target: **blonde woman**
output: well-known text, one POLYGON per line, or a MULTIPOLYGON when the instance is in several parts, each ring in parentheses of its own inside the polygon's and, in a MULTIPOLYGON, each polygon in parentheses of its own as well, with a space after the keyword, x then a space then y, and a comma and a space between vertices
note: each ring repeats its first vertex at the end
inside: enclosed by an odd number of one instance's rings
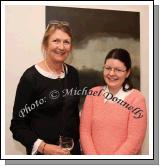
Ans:
POLYGON ((72 154, 80 154, 79 139, 79 112, 78 108, 79 98, 76 96, 66 96, 64 91, 67 89, 77 88, 79 85, 78 77, 78 73, 76 69, 68 64, 64 63, 72 49, 72 35, 70 27, 68 22, 54 20, 49 22, 42 41, 42 48, 44 56, 44 59, 40 62, 27 69, 23 74, 18 85, 15 100, 13 111, 13 117, 11 123, 10 129, 13 134, 13 138, 23 144, 26 148, 27 154, 43 154, 50 155, 57 154, 61 155, 72 154), (70 153, 67 149, 61 148, 58 144, 61 136, 70 137, 74 139, 74 147, 70 153))

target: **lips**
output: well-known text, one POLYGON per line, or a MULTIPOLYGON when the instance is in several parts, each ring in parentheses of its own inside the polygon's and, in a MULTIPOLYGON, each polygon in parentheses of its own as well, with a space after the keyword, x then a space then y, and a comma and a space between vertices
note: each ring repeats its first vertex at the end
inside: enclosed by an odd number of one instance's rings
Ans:
POLYGON ((119 78, 113 77, 105 77, 110 81, 117 81, 118 79, 119 78))
POLYGON ((53 50, 54 53, 59 55, 63 55, 67 52, 63 51, 53 50))
POLYGON ((55 54, 60 55, 64 55, 66 53, 64 52, 54 52, 55 54))

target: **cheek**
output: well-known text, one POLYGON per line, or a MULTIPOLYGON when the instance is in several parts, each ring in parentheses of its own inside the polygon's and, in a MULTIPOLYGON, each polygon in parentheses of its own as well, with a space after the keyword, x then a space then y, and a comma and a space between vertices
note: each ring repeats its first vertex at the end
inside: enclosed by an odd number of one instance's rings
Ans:
POLYGON ((48 43, 47 47, 46 45, 46 51, 50 51, 53 47, 51 43, 48 43))
POLYGON ((104 71, 103 73, 103 77, 106 78, 107 76, 107 75, 104 71))
POLYGON ((65 47, 66 51, 70 52, 72 49, 71 45, 65 47))
POLYGON ((124 80, 125 82, 126 76, 122 76, 121 78, 120 76, 120 80, 123 84, 124 80))

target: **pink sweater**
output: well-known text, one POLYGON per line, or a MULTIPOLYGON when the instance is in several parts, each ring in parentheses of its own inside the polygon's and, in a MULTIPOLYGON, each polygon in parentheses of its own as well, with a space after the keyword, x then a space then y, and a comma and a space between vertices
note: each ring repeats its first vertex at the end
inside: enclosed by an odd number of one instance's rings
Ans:
MULTIPOLYGON (((135 89, 123 100, 135 108, 138 108, 134 111, 129 109, 131 108, 126 108, 116 102, 112 103, 108 102, 104 103, 103 91, 99 96, 88 95, 86 98, 81 115, 80 130, 80 140, 81 144, 84 154, 100 154, 105 155, 110 154, 114 155, 115 154, 138 154, 141 148, 144 138, 146 130, 147 122, 147 113, 145 104, 145 100, 142 94, 137 90, 135 89), (139 118, 134 118, 138 113, 140 107, 143 117, 139 118)), ((103 87, 96 87, 91 90, 94 91, 100 91, 103 87)))

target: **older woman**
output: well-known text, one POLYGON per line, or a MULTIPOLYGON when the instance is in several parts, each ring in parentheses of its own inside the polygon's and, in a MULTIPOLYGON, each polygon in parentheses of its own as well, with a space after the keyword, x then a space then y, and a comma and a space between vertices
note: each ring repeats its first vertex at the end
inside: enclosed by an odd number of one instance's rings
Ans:
POLYGON ((51 21, 48 25, 43 38, 42 43, 42 48, 44 55, 44 59, 40 62, 27 69, 23 74, 18 85, 15 100, 13 111, 13 116, 10 129, 12 131, 14 139, 22 143, 26 148, 28 154, 69 154, 69 150, 61 148, 58 144, 60 136, 64 136, 73 138, 74 142, 74 147, 70 154, 80 154, 79 139, 79 112, 78 108, 79 98, 76 96, 64 96, 62 92, 66 89, 76 88, 79 86, 78 75, 77 70, 73 67, 69 65, 64 63, 72 49, 72 37, 71 30, 68 23, 63 21, 51 21))
POLYGON ((96 87, 90 90, 95 94, 97 94, 93 92, 99 92, 99 96, 87 95, 83 108, 81 116, 80 131, 80 139, 82 147, 84 154, 110 154, 114 155, 119 154, 139 154, 144 138, 146 130, 147 122, 147 114, 145 100, 143 96, 139 90, 133 89, 130 83, 131 63, 130 55, 126 50, 122 49, 114 49, 109 52, 105 59, 104 68, 103 74, 106 85, 96 87))

